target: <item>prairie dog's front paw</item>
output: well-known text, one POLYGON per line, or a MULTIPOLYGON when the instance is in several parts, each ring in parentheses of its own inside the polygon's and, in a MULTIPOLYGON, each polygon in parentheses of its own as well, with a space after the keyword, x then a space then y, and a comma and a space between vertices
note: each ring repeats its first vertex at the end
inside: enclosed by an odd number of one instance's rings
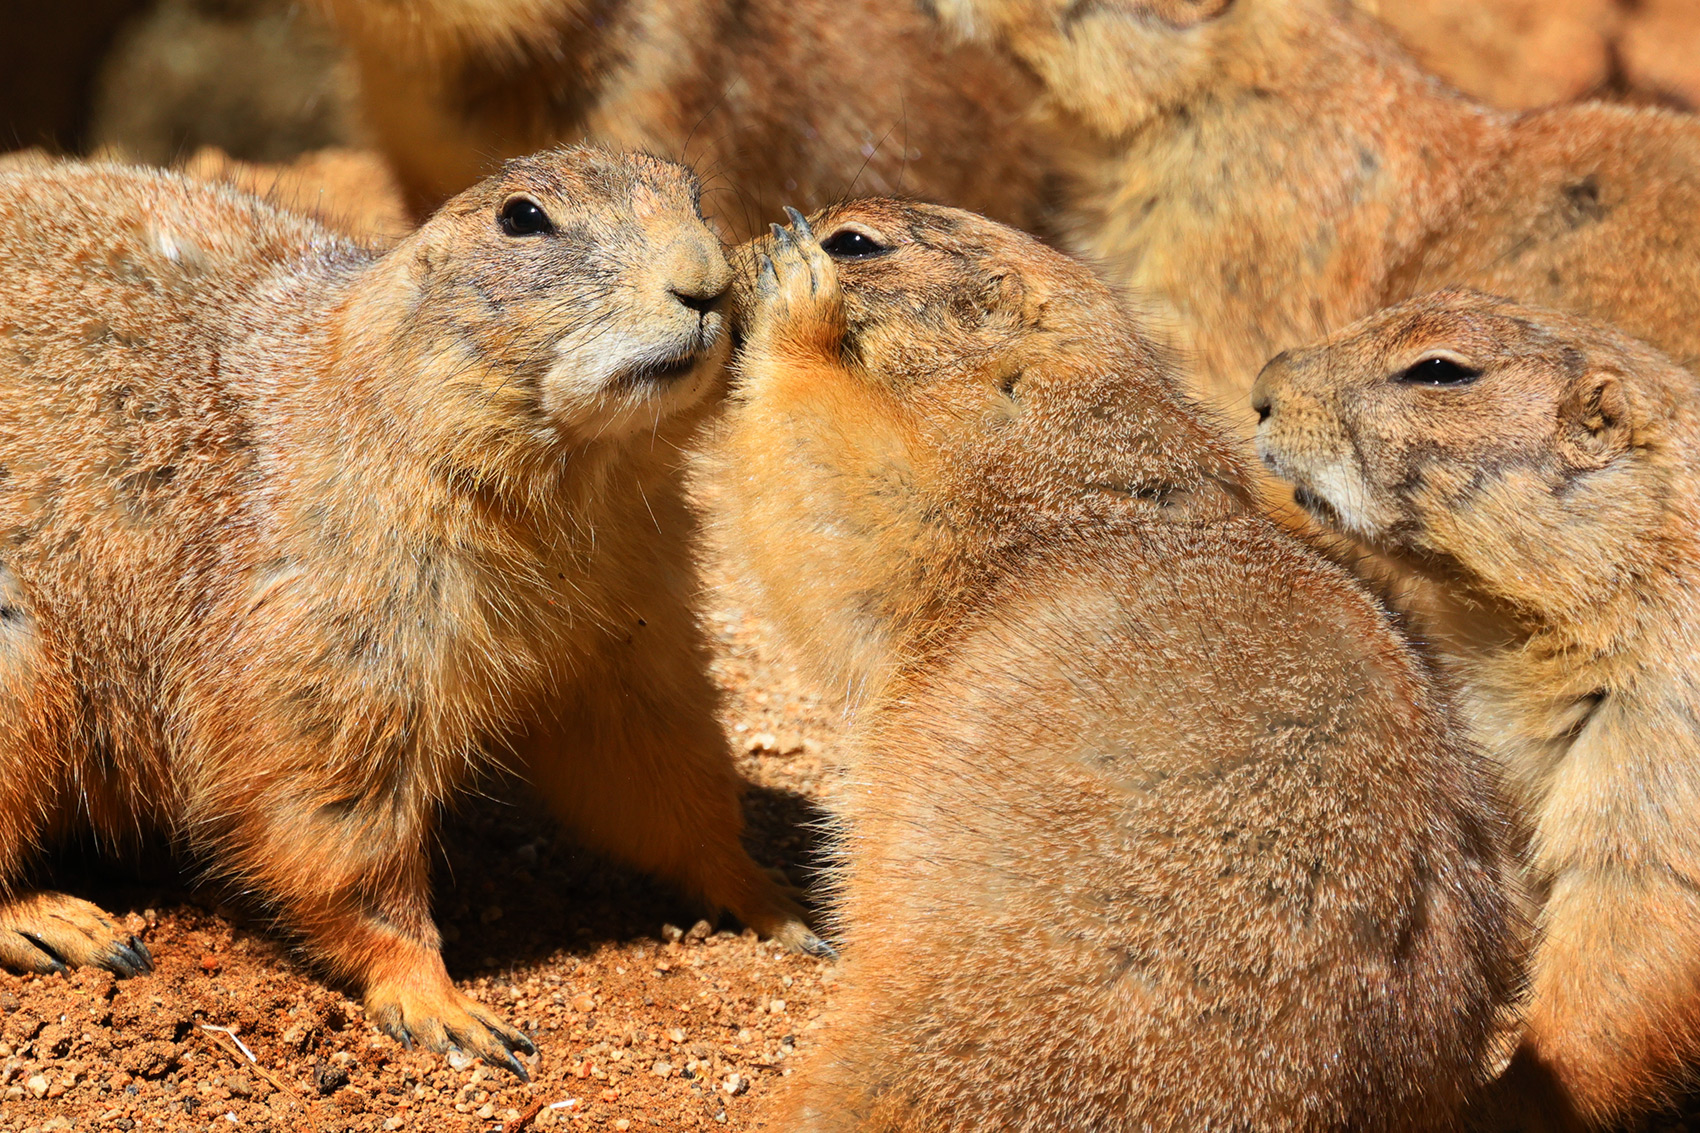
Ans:
POLYGON ((794 209, 786 209, 792 223, 787 227, 771 225, 772 236, 756 254, 758 269, 754 289, 755 303, 748 340, 750 350, 787 354, 800 351, 836 356, 844 335, 844 313, 835 264, 823 250, 805 218, 794 209))
POLYGON ((154 963, 145 945, 116 922, 113 917, 91 903, 62 893, 39 891, 0 901, 0 968, 33 973, 61 972, 70 967, 101 967, 127 978, 152 971, 154 963))
POLYGON ((501 1022, 494 1014, 453 987, 444 974, 424 970, 406 978, 387 981, 366 991, 366 1015, 387 1034, 410 1047, 416 1043, 431 1051, 442 1052, 454 1047, 507 1069, 526 1082, 531 1079, 526 1068, 515 1056, 515 1052, 533 1054, 537 1049, 525 1035, 501 1022))

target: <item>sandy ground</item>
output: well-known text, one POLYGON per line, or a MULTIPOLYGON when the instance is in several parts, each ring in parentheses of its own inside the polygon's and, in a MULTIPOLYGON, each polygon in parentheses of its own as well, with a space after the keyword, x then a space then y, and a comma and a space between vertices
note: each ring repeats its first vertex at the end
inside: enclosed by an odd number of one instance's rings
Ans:
MULTIPOLYGON (((712 926, 674 892, 580 850, 512 784, 494 783, 445 824, 436 905, 450 971, 462 987, 535 1037, 531 1084, 480 1063, 403 1049, 367 1022, 357 1001, 321 982, 259 921, 181 883, 167 868, 136 879, 108 863, 70 859, 56 864, 55 883, 125 916, 157 960, 153 974, 125 981, 94 970, 41 978, 0 974, 0 1130, 503 1130, 590 1127, 625 1129, 760 1128, 751 1116, 815 1033, 834 982, 835 963, 785 953, 730 925, 712 926)), ((760 860, 807 884, 815 864, 814 825, 835 733, 833 715, 800 684, 741 606, 726 599, 709 619, 721 647, 716 672, 728 691, 726 715, 747 779, 751 845, 760 860)))

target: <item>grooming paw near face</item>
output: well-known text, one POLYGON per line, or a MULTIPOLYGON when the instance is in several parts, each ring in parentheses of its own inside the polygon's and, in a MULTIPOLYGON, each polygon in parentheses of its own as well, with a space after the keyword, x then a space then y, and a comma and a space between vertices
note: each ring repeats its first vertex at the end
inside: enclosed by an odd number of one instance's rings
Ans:
MULTIPOLYGON (((787 208, 791 226, 771 225, 771 237, 754 252, 759 266, 753 285, 753 298, 747 323, 746 350, 770 359, 782 356, 837 356, 843 341, 845 320, 836 268, 832 259, 806 219, 794 209, 787 208)), ((866 235, 835 232, 827 238, 836 247, 850 248, 857 239, 873 244, 866 235)))

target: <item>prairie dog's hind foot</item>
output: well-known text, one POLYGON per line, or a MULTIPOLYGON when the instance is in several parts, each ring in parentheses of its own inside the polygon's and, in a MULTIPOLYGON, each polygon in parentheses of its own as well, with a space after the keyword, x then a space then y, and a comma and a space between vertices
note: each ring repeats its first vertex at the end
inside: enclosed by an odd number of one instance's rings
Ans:
POLYGON ((27 973, 63 972, 72 967, 100 967, 126 978, 152 972, 153 960, 144 943, 117 923, 115 919, 93 903, 58 892, 35 891, 0 902, 0 968, 27 973))
POLYGON ((371 984, 364 997, 368 1019, 409 1049, 416 1044, 439 1054, 453 1047, 511 1071, 523 1081, 531 1081, 526 1067, 515 1057, 515 1053, 536 1054, 536 1046, 524 1034, 500 1021, 493 1013, 455 988, 438 960, 435 971, 413 972, 371 984))
POLYGON ((736 916, 760 935, 782 945, 791 951, 828 959, 837 958, 836 949, 815 933, 804 904, 805 892, 792 883, 782 870, 769 868, 761 872, 773 882, 771 892, 758 894, 758 904, 747 912, 733 909, 736 916))

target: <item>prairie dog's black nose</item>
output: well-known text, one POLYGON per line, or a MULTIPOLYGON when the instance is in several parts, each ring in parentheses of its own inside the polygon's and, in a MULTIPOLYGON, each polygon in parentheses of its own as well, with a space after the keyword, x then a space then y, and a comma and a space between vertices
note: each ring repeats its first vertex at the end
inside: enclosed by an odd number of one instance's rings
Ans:
POLYGON ((1266 392, 1260 391, 1252 397, 1251 406, 1257 416, 1259 424, 1265 423, 1271 413, 1272 403, 1266 392))
POLYGON ((723 305, 732 285, 734 274, 718 242, 707 229, 699 225, 693 230, 680 234, 665 248, 657 264, 668 293, 683 306, 701 318, 723 305))
POLYGON ((711 290, 707 287, 693 288, 686 289, 676 285, 670 288, 671 294, 685 307, 699 314, 706 314, 721 307, 730 289, 724 285, 717 290, 711 290))

